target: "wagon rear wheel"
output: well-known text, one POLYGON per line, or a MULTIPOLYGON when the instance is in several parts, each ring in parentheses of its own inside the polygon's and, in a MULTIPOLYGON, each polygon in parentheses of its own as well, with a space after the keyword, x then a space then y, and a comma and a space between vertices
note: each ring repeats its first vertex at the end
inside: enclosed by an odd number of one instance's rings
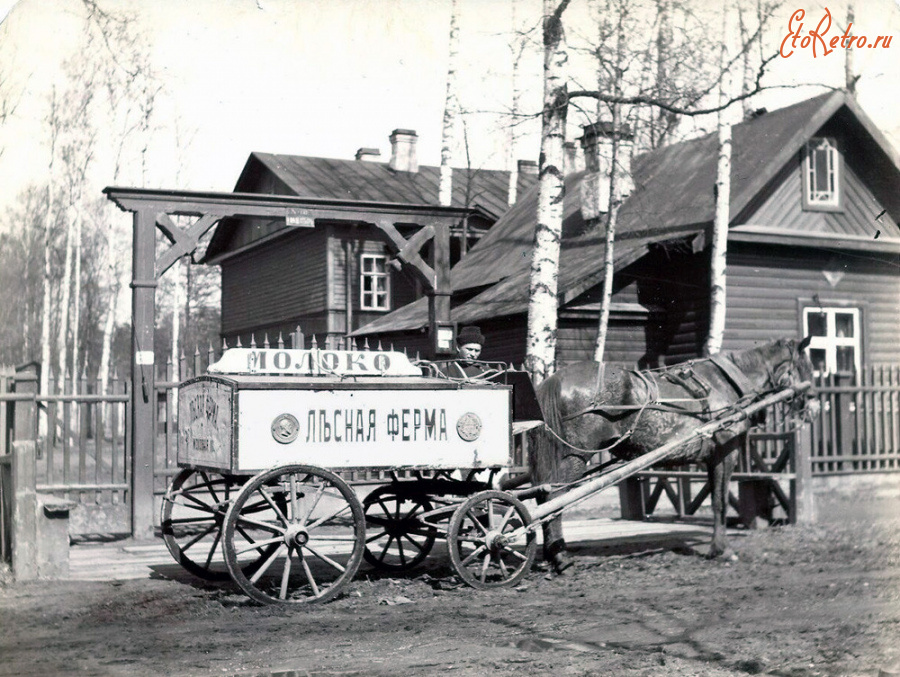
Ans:
POLYGON ((258 602, 270 604, 286 604, 322 602, 335 598, 352 579, 360 565, 365 544, 365 520, 361 504, 350 486, 334 473, 310 466, 288 465, 260 473, 245 484, 227 512, 224 525, 223 548, 226 564, 233 579, 246 594, 258 602), (274 548, 253 573, 244 572, 243 565, 246 558, 256 559, 260 550, 274 548))
POLYGON ((455 511, 451 520, 447 537, 451 561, 456 573, 469 585, 482 589, 514 585, 530 571, 535 558, 537 544, 534 531, 525 531, 524 527, 530 523, 531 519, 527 509, 521 501, 503 491, 483 491, 469 498, 455 511))
POLYGON ((429 554, 436 540, 438 530, 422 521, 422 516, 432 510, 433 506, 426 496, 406 491, 401 487, 386 485, 373 490, 363 501, 367 525, 367 534, 364 558, 372 566, 383 571, 398 573, 410 570, 422 562, 429 554))
MULTIPOLYGON (((161 515, 161 530, 164 541, 173 558, 185 569, 199 578, 210 581, 224 581, 230 579, 220 546, 225 515, 231 501, 238 492, 245 478, 224 475, 211 471, 185 469, 175 476, 163 500, 161 515)), ((259 551, 256 558, 247 558, 244 563, 245 570, 251 573, 271 551, 272 547, 259 551)))

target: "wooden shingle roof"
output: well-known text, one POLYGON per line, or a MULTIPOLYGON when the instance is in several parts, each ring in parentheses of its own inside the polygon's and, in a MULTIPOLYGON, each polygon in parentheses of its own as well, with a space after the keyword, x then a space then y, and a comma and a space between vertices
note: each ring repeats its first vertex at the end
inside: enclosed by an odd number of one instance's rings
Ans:
MULTIPOLYGON (((276 176, 290 194, 304 197, 376 202, 422 204, 438 204, 440 167, 420 166, 416 172, 393 171, 387 163, 264 153, 252 153, 235 188, 235 192, 246 192, 254 189, 256 177, 260 171, 267 170, 276 176)), ((509 172, 502 170, 472 169, 453 169, 452 206, 477 208, 496 219, 507 210, 509 172)), ((518 177, 519 195, 536 183, 537 176, 521 173, 518 177)))
MULTIPOLYGON (((667 146, 636 157, 632 166, 634 190, 620 210, 616 236, 616 270, 627 265, 651 244, 706 231, 714 218, 714 191, 717 156, 717 136, 713 133, 700 138, 667 146)), ((868 155, 886 170, 894 187, 900 184, 900 158, 850 96, 836 90, 734 125, 733 134, 731 204, 732 224, 739 223, 756 198, 796 156, 808 139, 836 114, 841 114, 843 124, 857 127, 869 141, 868 155)), ((453 309, 453 320, 467 322, 523 312, 527 309, 528 278, 538 199, 537 185, 526 194, 486 233, 468 255, 450 271, 453 292, 472 290, 480 292, 470 300, 453 309)), ((567 176, 559 286, 561 305, 602 280, 602 264, 605 248, 602 233, 586 232, 580 209, 580 189, 583 173, 567 176)), ((421 301, 387 315, 356 331, 358 335, 415 329, 427 325, 427 303, 421 301)), ((888 240, 900 236, 896 224, 900 219, 900 192, 887 190, 878 195, 892 221, 886 235, 888 240)))

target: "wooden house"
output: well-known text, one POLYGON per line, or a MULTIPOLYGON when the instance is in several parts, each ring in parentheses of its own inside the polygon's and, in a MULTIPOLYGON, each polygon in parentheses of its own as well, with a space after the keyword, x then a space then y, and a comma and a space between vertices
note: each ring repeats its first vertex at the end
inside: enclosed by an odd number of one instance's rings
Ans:
MULTIPOLYGON (((772 112, 762 112, 734 127, 727 265, 727 305, 724 350, 743 349, 773 338, 812 335, 811 357, 821 371, 851 371, 865 364, 900 362, 900 157, 849 94, 834 91, 772 112)), ((710 242, 718 139, 712 134, 655 150, 634 158, 631 174, 635 186, 620 210, 615 247, 614 292, 606 351, 606 360, 643 365, 679 362, 700 354, 708 329, 710 242)), ((525 355, 529 268, 537 201, 536 187, 515 204, 452 271, 452 319, 459 324, 478 324, 488 339, 482 358, 521 362, 525 355)), ((602 217, 591 219, 582 199, 601 175, 581 172, 567 176, 559 287, 558 362, 591 359, 596 335, 605 244, 602 217)), ((355 334, 424 349, 425 303, 418 301, 366 324, 355 334)))
MULTIPOLYGON (((386 224, 406 239, 424 226, 440 222, 450 227, 450 262, 458 260, 462 251, 479 239, 508 207, 509 171, 453 169, 452 205, 438 205, 439 168, 418 165, 415 131, 395 130, 391 137, 392 154, 388 162, 378 162, 378 150, 361 148, 352 160, 255 153, 250 156, 235 186, 235 192, 303 197, 302 206, 286 218, 233 217, 220 221, 205 253, 204 262, 222 266, 222 335, 232 346, 239 337, 245 345, 254 335, 259 342, 268 337, 272 342, 299 327, 320 342, 337 338, 423 296, 422 286, 391 263, 397 247, 377 224, 386 224)), ((518 191, 523 192, 536 182, 536 163, 519 162, 518 191)), ((424 247, 424 260, 433 255, 424 247)))

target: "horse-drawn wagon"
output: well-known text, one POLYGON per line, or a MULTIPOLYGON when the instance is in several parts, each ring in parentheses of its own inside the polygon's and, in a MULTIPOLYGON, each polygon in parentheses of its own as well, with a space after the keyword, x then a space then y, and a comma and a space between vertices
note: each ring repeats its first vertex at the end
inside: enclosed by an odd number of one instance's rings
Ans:
MULTIPOLYGON (((231 349, 204 375, 182 383, 179 395, 178 461, 183 470, 174 479, 163 502, 162 533, 170 552, 188 571, 210 580, 231 578, 250 597, 262 603, 299 603, 332 600, 352 580, 364 560, 377 569, 395 573, 419 565, 439 539, 445 537, 453 570, 467 583, 478 588, 512 585, 528 573, 535 558, 538 528, 545 527, 545 549, 564 509, 693 445, 702 453, 719 430, 742 428, 753 414, 803 391, 796 365, 802 350, 793 345, 772 352, 778 360, 760 361, 759 390, 721 397, 714 412, 702 401, 696 413, 679 399, 680 415, 690 424, 657 444, 560 486, 537 464, 532 466, 532 487, 499 491, 498 475, 511 465, 515 433, 530 428, 571 448, 560 412, 554 411, 552 428, 544 424, 526 374, 490 370, 479 379, 449 379, 428 363, 413 364, 403 353, 378 351, 231 349), (389 478, 372 485, 353 481, 374 471, 389 478), (529 512, 522 500, 537 497, 538 506, 529 512)), ((661 402, 650 393, 638 404, 580 403, 576 417, 611 418, 632 423, 622 438, 632 438, 637 422, 653 423, 647 412, 658 409, 661 402)), ((548 411, 547 387, 541 385, 541 406, 548 411)), ((637 375, 645 385, 657 378, 637 375)))
POLYGON ((207 579, 231 578, 252 598, 262 602, 322 601, 333 598, 353 577, 364 559, 379 570, 403 571, 424 560, 439 536, 446 535, 456 571, 472 584, 488 586, 524 576, 534 559, 534 534, 529 535, 522 548, 492 544, 489 558, 467 557, 485 525, 502 519, 507 530, 529 522, 528 512, 515 497, 468 499, 491 488, 494 475, 511 464, 513 386, 484 380, 451 379, 413 365, 403 353, 378 351, 231 349, 205 375, 183 382, 179 394, 178 462, 183 469, 173 481, 163 502, 162 533, 171 554, 190 572, 207 579), (392 478, 377 485, 350 486, 352 477, 373 472, 392 478))

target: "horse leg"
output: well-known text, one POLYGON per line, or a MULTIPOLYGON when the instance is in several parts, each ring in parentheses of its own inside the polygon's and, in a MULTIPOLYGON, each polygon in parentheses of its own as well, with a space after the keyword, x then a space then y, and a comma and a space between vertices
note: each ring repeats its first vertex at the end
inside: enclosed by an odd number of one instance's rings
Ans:
POLYGON ((713 558, 729 554, 726 526, 726 520, 730 479, 736 464, 736 451, 741 446, 742 436, 738 436, 730 440, 716 450, 708 465, 708 478, 710 483, 713 514, 713 537, 708 557, 713 558))
MULTIPOLYGON (((556 572, 561 573, 575 563, 568 551, 562 529, 562 518, 559 516, 543 524, 544 543, 543 550, 545 560, 550 562, 556 572)), ((579 456, 569 455, 564 458, 557 468, 555 481, 562 483, 568 483, 577 480, 584 474, 585 460, 579 456)), ((561 489, 549 494, 545 499, 539 501, 549 500, 565 493, 566 489, 561 489)))

